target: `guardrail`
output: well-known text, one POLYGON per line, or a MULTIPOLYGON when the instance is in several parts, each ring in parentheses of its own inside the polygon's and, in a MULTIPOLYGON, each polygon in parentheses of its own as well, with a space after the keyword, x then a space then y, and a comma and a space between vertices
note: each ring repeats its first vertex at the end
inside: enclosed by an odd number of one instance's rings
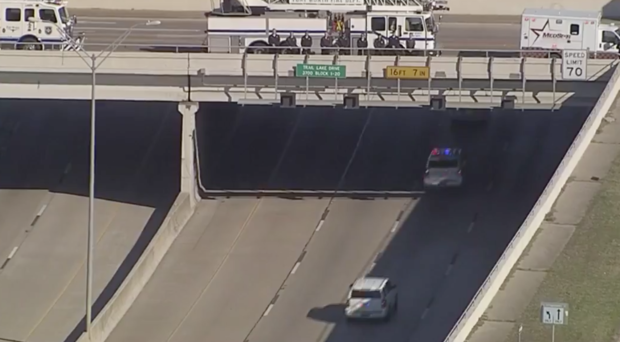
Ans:
MULTIPOLYGON (((458 49, 448 48, 426 49, 386 48, 381 49, 371 48, 357 48, 354 41, 350 47, 319 47, 316 41, 308 50, 313 54, 320 54, 324 51, 331 55, 339 54, 344 55, 369 55, 374 56, 399 55, 419 56, 423 57, 432 56, 447 56, 513 58, 525 57, 548 58, 561 58, 562 50, 546 50, 498 49, 494 50, 484 49, 458 49)), ((238 54, 248 54, 259 53, 258 49, 235 47, 230 44, 162 44, 155 42, 151 43, 122 43, 114 46, 117 51, 136 51, 166 53, 215 53, 238 54)), ((277 46, 279 47, 261 47, 260 53, 277 54, 304 54, 306 48, 298 47, 277 46)), ((110 48, 110 43, 91 42, 87 40, 82 43, 83 50, 90 52, 98 52, 110 48)), ((620 54, 612 52, 595 52, 590 53, 592 59, 620 59, 620 54)), ((64 45, 56 43, 45 44, 47 50, 60 50, 64 45)))
MULTIPOLYGON (((233 94, 217 101, 272 99, 277 101, 281 92, 290 91, 305 95, 305 101, 331 99, 339 103, 342 94, 361 93, 363 101, 396 102, 428 102, 431 96, 439 93, 451 97, 448 101, 462 102, 468 99, 474 102, 483 96, 486 102, 499 102, 503 96, 517 96, 517 103, 556 103, 577 93, 586 98, 597 98, 604 85, 596 86, 579 82, 561 80, 561 62, 555 59, 521 58, 382 56, 314 55, 192 54, 126 53, 119 52, 110 56, 97 71, 99 85, 132 86, 188 87, 196 91, 233 94)), ((22 51, 1 51, 0 73, 13 73, 4 76, 3 83, 38 84, 90 84, 90 71, 76 52, 22 51), (59 72, 65 74, 62 78, 56 77, 59 72)), ((591 60, 585 72, 587 80, 605 82, 617 60, 591 60)))
POLYGON ((447 342, 464 342, 478 321, 490 304, 493 298, 504 282, 542 222, 545 216, 551 209, 560 192, 575 168, 595 134, 602 120, 609 110, 620 89, 620 69, 616 68, 609 82, 595 106, 583 125, 552 177, 521 226, 484 282, 445 340, 447 342))

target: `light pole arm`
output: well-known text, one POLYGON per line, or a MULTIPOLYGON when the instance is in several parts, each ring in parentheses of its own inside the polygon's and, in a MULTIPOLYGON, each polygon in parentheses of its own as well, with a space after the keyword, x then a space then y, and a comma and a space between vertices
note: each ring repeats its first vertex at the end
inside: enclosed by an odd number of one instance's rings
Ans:
POLYGON ((112 53, 116 51, 119 46, 127 39, 132 32, 134 28, 144 25, 144 23, 139 23, 130 27, 122 34, 118 37, 109 45, 102 51, 96 56, 98 60, 104 53, 105 55, 99 62, 96 66, 97 69, 112 53))

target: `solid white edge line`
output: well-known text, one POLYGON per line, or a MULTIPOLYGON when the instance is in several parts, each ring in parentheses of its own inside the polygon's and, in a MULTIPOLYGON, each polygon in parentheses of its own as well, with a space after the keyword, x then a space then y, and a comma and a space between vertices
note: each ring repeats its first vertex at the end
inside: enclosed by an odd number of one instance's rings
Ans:
POLYGON ((390 232, 393 233, 396 231, 400 223, 400 221, 396 221, 392 228, 390 232))
POLYGON ((294 266, 291 272, 289 273, 292 275, 294 275, 300 266, 301 263, 299 262, 297 262, 294 266))
POLYGON ((269 305, 265 311, 263 315, 264 316, 268 316, 271 310, 273 309, 274 305, 275 304, 269 304, 269 305))
POLYGON ((13 258, 18 249, 18 246, 15 246, 12 250, 7 259, 9 259, 9 260, 13 258))

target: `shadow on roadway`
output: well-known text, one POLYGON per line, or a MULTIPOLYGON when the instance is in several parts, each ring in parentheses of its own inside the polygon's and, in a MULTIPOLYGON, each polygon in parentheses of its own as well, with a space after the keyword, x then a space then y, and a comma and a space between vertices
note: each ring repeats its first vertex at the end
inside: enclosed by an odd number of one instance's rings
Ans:
MULTIPOLYGON (((140 256, 161 224, 179 190, 180 170, 180 142, 181 118, 176 103, 152 103, 121 101, 99 101, 97 105, 96 136, 96 198, 148 207, 155 209, 138 240, 109 283, 94 304, 93 315, 97 315, 114 293, 140 256)), ((83 196, 88 196, 89 168, 90 101, 79 101, 3 99, 0 103, 0 162, 3 166, 0 170, 0 189, 43 189, 51 192, 83 196)), ((75 341, 84 328, 82 320, 66 340, 75 341)))
MULTIPOLYGON (((555 170, 589 112, 588 108, 555 112, 543 111, 494 111, 486 127, 466 127, 459 124, 449 124, 440 121, 434 133, 426 138, 429 143, 450 140, 463 148, 467 159, 467 167, 464 171, 465 185, 460 189, 427 192, 403 219, 400 229, 382 253, 374 261, 375 265, 368 275, 391 278, 399 288, 399 311, 391 321, 383 324, 353 324, 346 322, 338 302, 323 308, 313 308, 308 314, 309 318, 335 325, 324 341, 332 342, 391 341, 439 341, 445 338, 523 221, 555 170)), ((367 165, 381 162, 380 158, 367 160, 367 165)), ((408 167, 417 175, 422 171, 416 167, 408 167)), ((373 141, 370 146, 381 146, 381 142, 373 141)), ((384 177, 395 173, 384 170, 384 177)), ((422 162, 424 156, 420 154, 416 157, 422 162)), ((344 297, 348 289, 342 289, 344 297)))
POLYGON ((391 278, 399 287, 399 312, 389 323, 377 325, 349 324, 344 320, 342 306, 348 289, 342 288, 343 302, 312 308, 307 314, 308 319, 329 323, 317 341, 341 342, 384 341, 437 341, 444 338, 478 289, 542 191, 589 112, 591 108, 566 108, 557 112, 500 110, 486 111, 489 119, 485 125, 468 125, 453 122, 454 111, 434 112, 423 109, 390 109, 384 108, 349 110, 313 107, 293 109, 253 106, 242 107, 230 104, 203 104, 197 118, 201 178, 204 186, 211 189, 269 189, 419 191, 427 157, 432 147, 455 145, 463 148, 467 163, 464 186, 460 189, 426 192, 409 212, 403 214, 399 230, 375 261, 370 275, 391 278))

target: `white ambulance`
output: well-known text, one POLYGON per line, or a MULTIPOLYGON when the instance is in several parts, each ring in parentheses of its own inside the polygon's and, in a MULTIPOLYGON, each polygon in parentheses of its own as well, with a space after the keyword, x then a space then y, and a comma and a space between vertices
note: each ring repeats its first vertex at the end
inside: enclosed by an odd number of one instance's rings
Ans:
POLYGON ((4 49, 42 50, 47 49, 60 49, 64 50, 81 49, 82 37, 72 37, 77 18, 69 16, 66 2, 58 0, 0 0, 0 43, 4 49))
POLYGON ((553 50, 549 56, 561 58, 561 49, 591 50, 591 57, 600 58, 616 58, 618 54, 618 45, 620 41, 620 34, 618 26, 607 24, 601 24, 601 12, 594 12, 550 9, 525 9, 522 15, 520 45, 521 50, 553 50))

